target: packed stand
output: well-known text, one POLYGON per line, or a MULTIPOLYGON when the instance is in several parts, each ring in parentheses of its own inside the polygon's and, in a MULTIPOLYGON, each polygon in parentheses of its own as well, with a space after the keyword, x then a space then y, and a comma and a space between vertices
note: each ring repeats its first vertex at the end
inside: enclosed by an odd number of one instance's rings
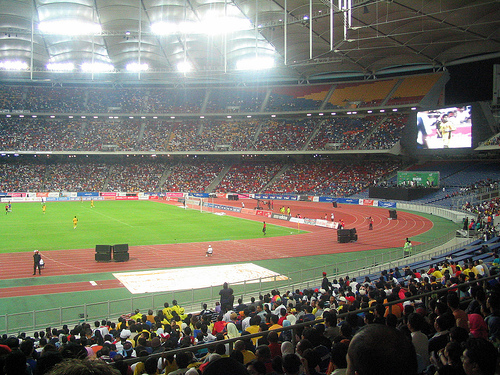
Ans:
POLYGON ((372 162, 367 161, 362 164, 348 164, 339 172, 333 177, 317 186, 316 191, 317 194, 331 195, 339 197, 347 197, 355 194, 369 187, 377 184, 383 177, 392 173, 400 167, 400 163, 388 161, 372 162))
POLYGON ((186 89, 182 90, 164 89, 150 89, 148 93, 147 100, 145 100, 146 112, 151 113, 200 113, 202 105, 205 99, 206 91, 205 89, 186 89))
POLYGON ((86 109, 85 103, 86 93, 84 89, 60 87, 46 88, 48 87, 27 87, 25 103, 24 108, 32 112, 76 113, 85 111, 86 109))
POLYGON ((143 132, 139 142, 139 149, 142 151, 165 151, 171 130, 171 123, 165 121, 159 120, 145 120, 143 123, 145 124, 143 132))
POLYGON ((324 120, 318 133, 311 141, 308 146, 308 150, 325 150, 328 144, 334 144, 335 148, 344 150, 353 149, 357 149, 363 141, 365 136, 373 127, 374 123, 372 119, 367 119, 344 117, 338 117, 324 120))
POLYGON ((80 136, 82 125, 78 121, 66 119, 67 120, 61 120, 38 118, 16 118, 13 117, 9 118, 0 118, 0 144, 3 150, 36 151, 52 151, 56 150, 69 151, 80 149, 80 136))
POLYGON ((165 165, 161 163, 157 163, 149 161, 144 161, 140 163, 135 162, 120 164, 113 164, 111 168, 105 189, 106 191, 119 192, 155 192, 160 191, 160 181, 165 169, 165 165))
POLYGON ((180 163, 171 167, 171 171, 168 175, 163 188, 166 191, 179 192, 205 192, 207 188, 216 178, 220 174, 223 167, 223 163, 203 161, 191 161, 189 162, 180 163))
POLYGON ((313 162, 293 164, 270 185, 266 187, 266 193, 273 193, 296 194, 313 193, 316 191, 316 187, 323 182, 336 176, 341 168, 338 162, 332 161, 311 161, 313 162))
POLYGON ((147 95, 147 90, 138 88, 137 89, 119 88, 106 88, 98 89, 90 88, 87 92, 87 111, 94 113, 101 113, 118 112, 123 113, 144 112, 147 95))
POLYGON ((255 149, 259 151, 273 151, 296 150, 300 150, 304 148, 307 141, 311 135, 316 125, 312 119, 304 119, 293 121, 289 120, 281 121, 265 121, 262 125, 261 130, 255 143, 255 149))
POLYGON ((5 111, 11 111, 24 110, 23 101, 24 94, 23 92, 23 88, 18 86, 14 86, 0 85, 0 110, 5 111))
POLYGON ((2 161, 0 164, 0 192, 37 192, 43 190, 43 185, 46 168, 45 164, 36 162, 29 163, 22 161, 15 161, 9 160, 8 162, 2 161))
POLYGON ((497 253, 486 254, 491 261, 472 260, 454 261, 450 254, 444 261, 417 268, 406 267, 383 270, 379 275, 358 280, 347 276, 329 280, 326 271, 317 287, 283 292, 276 289, 245 301, 240 297, 236 302, 234 290, 225 282, 219 293, 220 300, 210 307, 205 303, 200 312, 188 313, 176 300, 164 303, 163 309, 142 311, 138 309, 113 321, 106 320, 78 324, 73 327, 47 328, 29 335, 25 333, 14 336, 3 335, 0 341, 0 372, 7 375, 27 374, 42 375, 79 374, 85 372, 57 372, 63 370, 92 368, 91 374, 115 374, 105 370, 104 364, 122 374, 218 375, 223 374, 298 374, 303 375, 370 374, 427 375, 436 374, 495 375, 498 364, 498 348, 500 341, 500 282, 485 282, 483 278, 500 273, 500 259, 497 253), (232 340, 232 347, 222 340, 232 340), (181 350, 176 354, 170 354, 173 349, 181 350), (294 330, 282 330, 293 325, 294 330), (308 322, 308 326, 296 326, 308 322))
POLYGON ((379 150, 384 149, 390 149, 401 139, 404 128, 408 119, 408 115, 393 115, 387 117, 375 130, 363 146, 363 149, 379 150))
POLYGON ((105 181, 108 174, 108 167, 104 164, 96 163, 69 162, 65 163, 48 164, 43 187, 38 191, 69 192, 81 191, 86 192, 103 191, 105 181))
POLYGON ((191 121, 193 122, 175 123, 172 126, 172 130, 170 134, 167 146, 167 151, 196 151, 198 146, 198 140, 197 138, 200 132, 200 124, 195 121, 191 121))
POLYGON ((206 120, 201 123, 202 130, 196 138, 197 146, 197 150, 204 151, 220 151, 219 147, 229 147, 229 150, 248 150, 252 143, 258 126, 255 121, 228 121, 206 120))
POLYGON ((282 167, 283 166, 279 163, 245 162, 239 164, 233 165, 215 189, 218 192, 237 192, 241 193, 260 192, 282 167))
POLYGON ((116 147, 116 150, 127 151, 134 151, 139 149, 139 135, 142 124, 139 120, 125 120, 121 121, 111 120, 100 121, 92 119, 85 123, 80 141, 80 150, 100 151, 103 150, 103 146, 110 147, 116 147))
POLYGON ((269 97, 266 106, 265 111, 270 112, 300 111, 311 110, 316 110, 320 108, 322 101, 296 97, 289 95, 275 93, 273 92, 269 97))
POLYGON ((209 92, 209 96, 205 111, 209 113, 231 113, 260 112, 261 107, 265 97, 266 97, 266 89, 252 91, 254 90, 228 89, 213 89, 209 92))

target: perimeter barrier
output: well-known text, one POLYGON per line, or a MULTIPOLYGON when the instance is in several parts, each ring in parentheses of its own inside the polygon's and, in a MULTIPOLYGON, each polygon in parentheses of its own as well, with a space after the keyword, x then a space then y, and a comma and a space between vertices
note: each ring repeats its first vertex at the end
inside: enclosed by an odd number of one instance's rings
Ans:
MULTIPOLYGON (((219 299, 220 284, 205 288, 195 288, 187 290, 148 293, 128 298, 60 307, 49 308, 19 313, 0 315, 0 333, 15 334, 22 332, 40 330, 49 327, 60 327, 65 324, 70 326, 85 322, 91 322, 104 319, 115 321, 119 316, 133 312, 138 309, 142 312, 152 309, 156 311, 163 308, 165 302, 170 302, 175 299, 189 312, 197 312, 201 310, 203 304, 214 305, 219 299)), ((321 283, 322 272, 326 270, 334 279, 347 274, 352 278, 370 274, 377 274, 386 269, 403 266, 409 263, 431 258, 430 251, 445 244, 456 236, 456 230, 438 238, 433 239, 428 242, 413 246, 411 258, 403 258, 403 252, 402 247, 387 249, 385 253, 329 264, 323 264, 312 268, 288 271, 285 280, 278 280, 279 276, 254 279, 244 281, 238 284, 230 284, 235 296, 242 296, 245 301, 249 300, 251 296, 257 297, 261 294, 269 293, 273 289, 278 289, 284 291, 292 291, 296 289, 317 288, 321 283)), ((398 204, 398 208, 430 213, 448 218, 453 221, 460 220, 466 214, 458 212, 452 215, 453 211, 433 206, 403 205, 398 204)), ((435 251, 432 255, 439 255, 453 251, 473 241, 473 239, 465 239, 463 243, 435 251)))

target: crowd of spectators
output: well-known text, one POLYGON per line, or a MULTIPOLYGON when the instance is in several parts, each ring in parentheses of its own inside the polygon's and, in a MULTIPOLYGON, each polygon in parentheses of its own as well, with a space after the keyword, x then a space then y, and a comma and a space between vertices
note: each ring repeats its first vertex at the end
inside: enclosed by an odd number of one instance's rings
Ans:
POLYGON ((272 92, 270 95, 266 103, 265 111, 270 112, 302 111, 312 110, 321 108, 322 101, 291 96, 272 92))
POLYGON ((365 147, 363 143, 365 136, 383 117, 362 119, 342 118, 323 120, 309 118, 296 120, 257 120, 253 119, 237 120, 217 120, 201 119, 187 120, 182 122, 169 120, 98 118, 45 118, 33 116, 19 117, 0 117, 0 147, 7 151, 109 151, 109 146, 116 151, 209 151, 220 152, 230 150, 257 151, 289 151, 306 149, 313 150, 323 150, 333 143, 339 149, 384 149, 390 147, 399 140, 404 121, 393 116, 387 118, 368 140, 365 147), (317 128, 319 132, 313 137, 317 128))
POLYGON ((228 89, 212 89, 209 93, 207 104, 205 110, 208 113, 215 113, 219 112, 226 113, 236 113, 240 112, 244 113, 249 112, 259 112, 266 96, 266 89, 248 90, 244 90, 238 89, 234 90, 228 89))
POLYGON ((216 178, 220 173, 223 167, 223 163, 208 161, 203 161, 191 161, 177 164, 171 168, 171 170, 163 187, 164 191, 181 192, 205 192, 207 188, 216 178))
POLYGON ((19 108, 22 109, 26 109, 32 112, 44 112, 67 113, 76 113, 86 111, 85 102, 86 93, 84 89, 78 88, 52 87, 54 88, 38 87, 29 87, 26 91, 26 98, 24 102, 25 108, 19 108))
POLYGON ((197 89, 170 90, 166 89, 150 89, 148 92, 147 97, 142 98, 145 107, 144 109, 146 113, 200 113, 206 94, 206 90, 197 88, 197 89))
POLYGON ((108 175, 108 169, 105 164, 72 162, 49 164, 46 169, 43 181, 43 188, 45 191, 60 192, 66 192, 85 191, 89 192, 96 191, 102 191, 105 186, 105 182, 108 175))
POLYGON ((402 137, 403 130, 408 119, 408 115, 393 115, 391 116, 387 116, 373 132, 364 144, 362 149, 373 149, 371 150, 389 149, 393 147, 402 137))
POLYGON ((4 118, 0 119, 0 143, 3 150, 32 151, 75 150, 79 148, 79 141, 82 124, 75 120, 58 121, 41 118, 33 118, 4 118))
POLYGON ((189 313, 175 300, 165 303, 162 309, 144 311, 136 310, 113 321, 106 319, 59 328, 50 328, 30 334, 21 333, 17 336, 3 335, 0 340, 0 374, 56 375, 63 374, 168 374, 173 375, 252 374, 293 375, 380 374, 417 375, 472 374, 495 375, 498 364, 498 345, 500 341, 500 284, 497 278, 487 282, 482 279, 499 274, 500 260, 497 254, 491 253, 491 262, 468 259, 456 262, 451 255, 441 262, 417 268, 406 267, 383 270, 379 276, 359 280, 347 276, 329 280, 326 271, 316 287, 283 292, 276 289, 248 300, 227 300, 229 285, 221 291, 221 302, 210 308, 204 303, 202 311, 189 313), (233 346, 222 340, 233 339, 233 346), (293 326, 294 330, 282 330, 293 326))
POLYGON ((315 121, 309 119, 305 120, 288 121, 267 121, 262 124, 262 128, 255 143, 255 149, 261 151, 272 151, 299 150, 303 149, 307 141, 311 135, 316 125, 315 121))
POLYGON ((493 137, 487 140, 484 144, 486 146, 500 146, 500 133, 498 134, 497 134, 493 137))
POLYGON ((104 122, 90 121, 84 124, 82 135, 80 142, 82 150, 102 150, 104 145, 109 145, 116 146, 116 150, 129 151, 140 150, 139 143, 139 135, 141 127, 141 123, 137 120, 117 121, 108 120, 104 122))
POLYGON ((23 97, 23 89, 19 86, 12 86, 0 85, 0 110, 11 111, 22 109, 23 97))
POLYGON ((106 186, 106 191, 119 192, 156 192, 161 190, 160 185, 161 178, 166 168, 165 164, 152 162, 153 161, 141 161, 140 163, 134 162, 113 165, 110 171, 106 186))
POLYGON ((202 151, 220 151, 221 149, 238 150, 250 150, 252 143, 258 128, 258 123, 255 121, 217 121, 207 120, 202 123, 202 128, 198 137, 196 148, 202 151))
MULTIPOLYGON (((314 91, 314 87, 292 87, 288 92, 282 88, 275 90, 271 87, 245 88, 170 88, 148 87, 91 87, 8 85, 0 85, 0 110, 51 113, 156 113, 160 114, 169 113, 240 113, 273 112, 319 110, 323 104, 323 100, 315 99, 306 93, 314 91), (301 94, 294 93, 299 89, 301 94)), ((366 102, 357 99, 358 106, 379 106, 383 99, 366 102)), ((400 103, 417 103, 422 97, 416 96, 405 98, 400 98, 400 103)), ((326 109, 331 109, 339 107, 330 103, 326 103, 326 109)), ((350 101, 345 99, 346 105, 351 105, 350 101)), ((326 87, 323 91, 327 92, 330 88, 326 87)))
POLYGON ((329 179, 323 182, 316 187, 315 191, 320 194, 342 197, 346 197, 350 196, 377 184, 383 177, 392 173, 401 167, 399 162, 383 161, 378 162, 365 162, 357 164, 349 164, 329 179))
POLYGON ((85 191, 133 191, 156 192, 162 191, 207 192, 210 185, 216 185, 212 188, 217 192, 256 192, 302 194, 302 193, 331 195, 345 197, 359 192, 399 167, 398 163, 386 162, 341 163, 335 160, 314 160, 310 162, 290 163, 282 174, 277 173, 283 168, 283 164, 278 162, 246 161, 234 164, 224 160, 194 158, 172 161, 161 159, 137 157, 116 162, 105 161, 99 158, 85 158, 54 160, 45 156, 39 156, 32 159, 22 158, 4 159, 0 166, 3 176, 0 180, 0 190, 4 192, 85 191), (228 168, 228 172, 222 175, 223 168, 228 168))
POLYGON ((269 185, 266 188, 265 194, 266 193, 301 194, 315 191, 317 186, 337 175, 339 171, 342 167, 333 161, 315 161, 308 163, 300 163, 292 164, 288 169, 269 185))
POLYGON ((37 162, 26 162, 18 160, 20 161, 8 162, 4 161, 0 162, 0 192, 18 192, 22 191, 33 192, 42 191, 44 188, 44 178, 46 169, 45 165, 37 162))
POLYGON ((373 122, 365 119, 359 118, 339 117, 341 118, 331 118, 324 120, 318 133, 311 141, 308 146, 308 150, 322 150, 326 149, 328 144, 334 144, 336 149, 356 149, 362 142, 367 131, 371 130, 373 122))
POLYGON ((237 192, 241 193, 260 192, 271 180, 282 167, 281 163, 274 163, 252 162, 248 161, 233 165, 221 181, 215 188, 216 192, 237 192))

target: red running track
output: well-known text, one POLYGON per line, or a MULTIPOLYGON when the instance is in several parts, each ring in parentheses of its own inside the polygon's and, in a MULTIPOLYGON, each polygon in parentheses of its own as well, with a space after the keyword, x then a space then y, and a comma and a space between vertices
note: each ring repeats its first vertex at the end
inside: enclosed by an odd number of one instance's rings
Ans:
MULTIPOLYGON (((33 277, 42 280, 44 276, 56 276, 155 269, 176 268, 225 263, 229 260, 240 261, 252 261, 361 251, 397 247, 401 247, 407 237, 411 237, 425 232, 432 228, 432 221, 414 214, 399 211, 397 220, 388 220, 388 210, 371 206, 343 205, 333 209, 331 203, 284 202, 294 216, 298 213, 307 218, 330 218, 331 213, 335 213, 335 221, 342 219, 347 228, 357 228, 358 242, 343 244, 337 242, 336 231, 332 229, 301 225, 300 229, 310 232, 282 237, 264 237, 256 239, 211 242, 214 249, 214 256, 206 258, 205 253, 208 243, 193 243, 144 246, 131 246, 129 250, 130 261, 121 263, 110 263, 94 262, 94 249, 56 250, 42 253, 46 266, 41 276, 32 276, 32 253, 20 253, 0 254, 0 280, 33 277), (368 230, 368 216, 373 217, 374 229, 368 230)), ((70 282, 65 278, 66 283, 23 287, 0 288, 0 298, 7 297, 53 293, 59 293, 122 287, 118 280, 98 281, 96 286, 88 282, 70 282)), ((232 215, 297 229, 297 224, 275 219, 225 212, 232 215)), ((232 205, 242 204, 238 202, 216 199, 216 203, 232 205)), ((253 201, 245 200, 245 208, 253 208, 253 201)), ((278 212, 281 202, 275 203, 273 211, 278 212)))

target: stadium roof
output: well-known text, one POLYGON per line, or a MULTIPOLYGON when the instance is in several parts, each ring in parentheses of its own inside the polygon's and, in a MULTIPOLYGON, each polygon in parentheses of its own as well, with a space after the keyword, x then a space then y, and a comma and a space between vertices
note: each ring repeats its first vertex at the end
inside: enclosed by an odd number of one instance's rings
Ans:
POLYGON ((322 80, 380 77, 389 74, 441 69, 445 66, 500 56, 500 2, 496 0, 291 0, 8 0, 1 0, 0 7, 0 79, 61 80, 71 79, 84 81, 171 82, 223 83, 228 82, 314 82, 322 80), (257 71, 240 70, 242 61, 246 60, 246 69, 261 66, 256 58, 274 62, 274 68, 257 71), (12 71, 14 61, 24 63, 20 71, 12 71), (108 69, 107 73, 98 73, 96 67, 108 69))

